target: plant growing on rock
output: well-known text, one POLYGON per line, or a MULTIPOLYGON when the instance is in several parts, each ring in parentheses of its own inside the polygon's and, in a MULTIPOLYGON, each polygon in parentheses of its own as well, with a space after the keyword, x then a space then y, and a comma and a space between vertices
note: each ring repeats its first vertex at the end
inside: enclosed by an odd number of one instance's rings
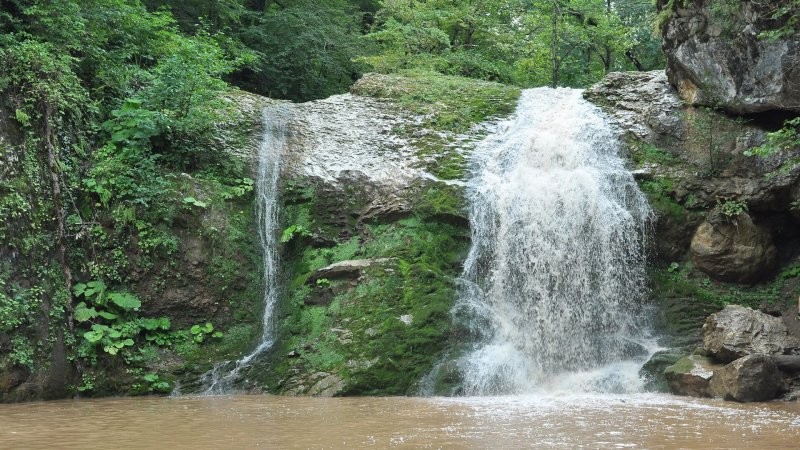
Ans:
POLYGON ((737 200, 728 200, 722 201, 718 200, 715 210, 723 215, 727 219, 731 221, 740 215, 748 212, 748 207, 746 202, 737 200))
POLYGON ((190 332, 195 343, 200 343, 204 342, 205 338, 209 336, 213 338, 223 338, 223 333, 219 331, 214 331, 214 327, 212 323, 208 322, 204 324, 196 324, 191 327, 190 332))
POLYGON ((104 281, 94 280, 87 283, 77 283, 73 290, 76 297, 85 299, 75 306, 75 320, 82 324, 91 324, 88 331, 81 334, 84 340, 79 349, 79 355, 95 360, 97 356, 95 348, 100 347, 107 355, 116 356, 121 350, 135 346, 135 340, 144 331, 149 331, 148 340, 156 342, 155 332, 170 330, 170 322, 167 318, 147 319, 136 317, 135 313, 141 306, 141 301, 132 294, 108 291, 104 281))

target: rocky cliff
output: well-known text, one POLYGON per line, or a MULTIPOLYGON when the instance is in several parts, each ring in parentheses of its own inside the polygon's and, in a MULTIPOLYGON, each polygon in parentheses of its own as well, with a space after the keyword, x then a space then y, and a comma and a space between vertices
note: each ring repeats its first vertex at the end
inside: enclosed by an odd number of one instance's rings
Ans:
POLYGON ((661 12, 663 47, 668 61, 667 72, 670 81, 677 89, 681 97, 691 104, 717 107, 734 114, 756 113, 775 110, 800 111, 800 42, 798 38, 798 2, 791 0, 768 1, 729 0, 659 0, 658 7, 661 12))
POLYGON ((353 87, 352 93, 290 107, 289 145, 283 168, 281 203, 283 212, 282 255, 286 286, 276 319, 278 343, 266 359, 248 369, 242 388, 297 395, 402 395, 417 392, 417 384, 458 332, 451 327, 450 310, 455 299, 455 282, 469 246, 469 232, 463 195, 467 152, 492 126, 487 120, 509 113, 514 108, 518 88, 447 77, 367 75, 353 87))
POLYGON ((251 160, 260 139, 261 110, 268 100, 244 94, 233 94, 227 99, 238 106, 228 122, 218 124, 215 148, 234 179, 223 181, 206 173, 185 173, 156 170, 149 175, 160 182, 155 203, 110 209, 82 191, 90 177, 79 163, 81 155, 70 155, 62 179, 81 176, 70 185, 71 201, 68 220, 66 259, 62 262, 57 253, 54 195, 46 182, 47 166, 36 146, 36 136, 21 131, 11 115, 0 114, 0 351, 0 401, 15 401, 83 395, 137 394, 169 391, 178 379, 189 377, 216 361, 243 352, 260 330, 260 258, 254 224, 251 160), (191 328, 207 324, 222 333, 216 338, 198 338, 191 328), (70 313, 70 307, 95 300, 92 310, 85 308, 83 319, 70 313), (110 298, 130 306, 125 310, 100 307, 110 298), (64 273, 71 275, 71 293, 64 273), (85 336, 100 337, 97 345, 85 336), (97 317, 99 309, 104 320, 85 320, 97 317), (91 287, 78 292, 80 285, 91 287))
MULTIPOLYGON (((602 107, 616 124, 629 150, 634 172, 656 211, 652 247, 651 289, 653 298, 663 313, 663 328, 669 338, 664 342, 673 349, 657 355, 646 367, 657 380, 665 367, 700 344, 700 329, 707 315, 730 303, 749 305, 780 316, 793 334, 798 332, 797 310, 798 280, 800 261, 800 229, 795 209, 800 181, 800 166, 796 162, 797 150, 762 156, 748 156, 748 150, 761 143, 767 130, 757 121, 728 115, 713 109, 685 104, 662 72, 609 74, 605 80, 586 91, 585 96, 602 107)), ((698 389, 690 383, 675 392, 696 393, 698 389)))

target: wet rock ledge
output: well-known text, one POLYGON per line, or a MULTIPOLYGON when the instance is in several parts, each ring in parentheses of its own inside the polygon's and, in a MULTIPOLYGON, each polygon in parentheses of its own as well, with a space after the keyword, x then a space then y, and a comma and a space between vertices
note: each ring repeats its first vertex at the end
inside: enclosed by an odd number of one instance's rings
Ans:
POLYGON ((709 316, 703 328, 703 346, 695 350, 694 354, 685 357, 666 369, 665 374, 671 390, 674 394, 701 397, 718 397, 742 402, 763 401, 779 398, 794 400, 800 398, 800 339, 790 333, 782 319, 743 306, 729 305, 719 312, 709 316))

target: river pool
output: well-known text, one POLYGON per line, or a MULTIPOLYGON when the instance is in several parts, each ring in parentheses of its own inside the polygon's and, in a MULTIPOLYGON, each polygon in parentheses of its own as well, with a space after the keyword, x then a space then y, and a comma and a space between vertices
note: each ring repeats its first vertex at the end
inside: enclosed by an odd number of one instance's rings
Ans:
POLYGON ((249 395, 196 397, 88 399, 0 405, 0 448, 84 449, 99 448, 160 448, 183 449, 226 448, 307 448, 314 449, 377 448, 571 448, 800 448, 800 403, 781 403, 741 404, 716 400, 690 399, 658 394, 620 396, 590 395, 549 397, 514 396, 462 398, 314 398, 249 395))

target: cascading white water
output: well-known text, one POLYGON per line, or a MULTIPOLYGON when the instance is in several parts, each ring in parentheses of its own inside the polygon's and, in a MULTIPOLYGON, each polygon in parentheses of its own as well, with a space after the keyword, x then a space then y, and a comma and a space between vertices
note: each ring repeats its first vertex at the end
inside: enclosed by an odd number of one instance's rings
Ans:
POLYGON ((581 90, 539 88, 523 91, 514 119, 505 130, 487 138, 475 151, 472 162, 473 174, 468 187, 473 244, 460 281, 462 291, 453 311, 456 322, 466 326, 476 343, 458 360, 463 392, 468 395, 501 394, 559 390, 601 392, 628 392, 641 386, 637 373, 652 347, 644 327, 645 262, 644 251, 645 228, 651 209, 618 155, 618 143, 599 109, 582 99, 581 90))
POLYGON ((278 251, 277 247, 278 209, 278 183, 280 172, 280 160, 287 144, 287 128, 290 112, 285 104, 266 108, 263 113, 264 132, 259 152, 258 172, 256 182, 256 208, 259 240, 262 248, 264 285, 263 298, 263 328, 259 343, 251 352, 234 363, 232 369, 229 362, 218 365, 208 373, 205 394, 214 394, 230 392, 242 368, 246 368, 255 357, 272 347, 275 341, 273 314, 278 298, 278 251))

